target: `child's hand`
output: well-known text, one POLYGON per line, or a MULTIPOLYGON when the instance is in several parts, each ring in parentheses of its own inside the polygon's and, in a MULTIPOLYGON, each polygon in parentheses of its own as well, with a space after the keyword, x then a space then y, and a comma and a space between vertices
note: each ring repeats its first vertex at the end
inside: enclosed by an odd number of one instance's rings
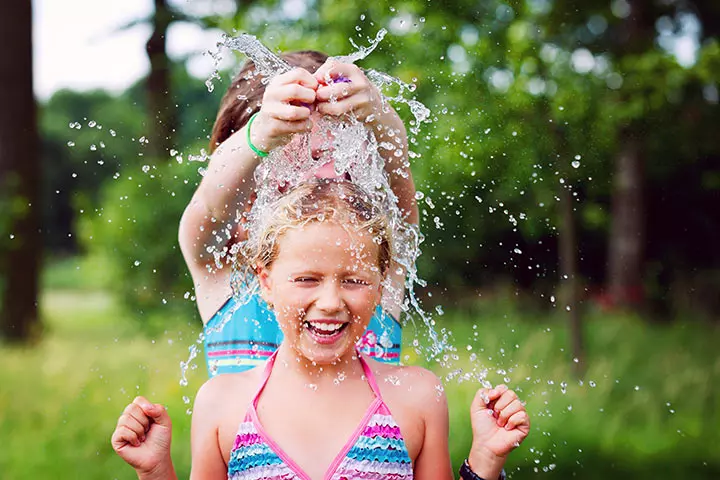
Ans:
POLYGON ((312 123, 310 119, 312 106, 316 100, 316 91, 318 83, 314 76, 302 68, 296 68, 291 71, 277 76, 272 79, 265 90, 260 111, 252 125, 250 134, 252 143, 257 147, 266 152, 287 144, 295 133, 306 133, 312 131, 312 123))
POLYGON ((518 398, 516 394, 505 385, 500 385, 492 389, 479 389, 471 406, 471 419, 473 434, 473 441, 469 461, 471 469, 477 474, 484 478, 497 478, 508 454, 518 446, 528 435, 530 428, 529 418, 524 405, 518 398))
POLYGON ((119 419, 111 440, 113 448, 118 455, 140 473, 147 473, 155 471, 160 468, 167 467, 166 463, 171 464, 170 455, 171 433, 171 420, 164 407, 159 404, 152 404, 143 397, 138 397, 126 407, 119 419))
POLYGON ((353 64, 338 63, 336 60, 330 59, 316 71, 315 78, 319 84, 316 95, 316 107, 319 112, 325 115, 336 116, 342 116, 352 113, 359 121, 371 123, 376 122, 383 112, 383 101, 380 92, 367 78, 360 68, 353 64))

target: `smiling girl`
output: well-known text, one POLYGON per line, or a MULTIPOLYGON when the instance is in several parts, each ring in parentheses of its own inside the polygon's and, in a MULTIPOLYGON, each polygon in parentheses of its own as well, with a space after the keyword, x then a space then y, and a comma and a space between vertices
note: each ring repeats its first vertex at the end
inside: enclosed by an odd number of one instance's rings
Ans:
MULTIPOLYGON (((382 298, 383 284, 393 264, 393 248, 387 217, 373 206, 364 191, 347 181, 315 179, 302 184, 282 197, 261 223, 255 241, 245 243, 239 260, 256 272, 264 301, 273 309, 284 338, 277 351, 263 365, 247 371, 213 377, 197 393, 192 422, 192 479, 297 479, 308 480, 393 479, 448 480, 453 478, 448 449, 448 404, 437 376, 422 368, 381 363, 361 354, 355 347, 382 298)), ((462 478, 494 480, 499 478, 507 455, 529 434, 529 419, 524 407, 513 392, 503 386, 478 392, 471 408, 474 444, 461 473, 462 478)), ((116 452, 135 468, 141 479, 176 479, 170 458, 170 420, 163 407, 139 397, 123 412, 111 441, 116 452)))
MULTIPOLYGON (((212 132, 210 144, 211 158, 204 175, 180 222, 179 243, 194 284, 196 302, 204 325, 204 348, 209 376, 243 371, 262 363, 276 350, 282 338, 274 313, 256 294, 240 303, 234 294, 231 285, 232 271, 225 255, 246 238, 246 232, 238 223, 238 212, 243 212, 258 186, 255 181, 256 168, 270 151, 283 152, 287 161, 301 163, 309 156, 318 167, 312 174, 319 177, 334 177, 333 132, 323 120, 355 119, 366 126, 367 134, 385 146, 376 152, 383 160, 389 183, 405 221, 417 226, 418 218, 414 185, 408 163, 406 130, 403 122, 357 65, 340 63, 321 52, 300 51, 282 55, 284 61, 297 68, 269 79, 259 74, 253 63, 248 61, 236 76, 223 98, 212 132)), ((400 304, 377 309, 371 319, 361 345, 363 352, 385 362, 398 364, 401 339, 400 304)), ((396 280, 398 290, 404 285, 404 278, 400 275, 396 280)))

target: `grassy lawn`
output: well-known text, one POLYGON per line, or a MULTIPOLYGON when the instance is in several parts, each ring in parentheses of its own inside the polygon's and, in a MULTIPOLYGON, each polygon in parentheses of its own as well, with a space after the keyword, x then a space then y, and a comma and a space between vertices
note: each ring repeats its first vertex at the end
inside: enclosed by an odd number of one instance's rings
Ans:
MULTIPOLYGON (((582 383, 573 377, 564 324, 560 318, 517 311, 509 305, 481 304, 471 308, 455 309, 437 319, 439 326, 453 332, 451 341, 458 351, 449 354, 445 367, 426 361, 412 349, 413 340, 427 345, 425 328, 406 328, 404 354, 413 363, 424 363, 447 378, 446 389, 450 402, 452 455, 456 465, 463 460, 469 444, 468 406, 478 384, 471 379, 485 373, 493 384, 506 380, 527 400, 534 430, 524 445, 512 455, 507 469, 513 478, 704 478, 720 478, 720 330, 701 324, 649 325, 631 317, 607 316, 596 312, 589 315, 586 327, 588 369, 582 383)), ((55 287, 44 294, 42 305, 47 329, 42 342, 31 348, 0 346, 0 439, 0 479, 41 479, 52 478, 115 479, 134 478, 134 472, 113 454, 108 441, 120 410, 139 393, 168 405, 174 424, 173 454, 181 479, 189 474, 189 417, 183 397, 191 398, 206 376, 202 357, 190 375, 189 387, 180 387, 180 364, 199 334, 198 319, 171 320, 165 333, 152 337, 136 332, 136 323, 119 309, 105 292, 61 290, 55 287)))

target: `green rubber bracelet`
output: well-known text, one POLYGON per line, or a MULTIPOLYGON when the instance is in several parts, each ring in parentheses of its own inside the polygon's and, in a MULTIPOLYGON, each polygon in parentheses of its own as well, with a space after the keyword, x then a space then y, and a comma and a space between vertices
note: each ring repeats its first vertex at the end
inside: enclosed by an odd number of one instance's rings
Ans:
POLYGON ((248 145, 253 152, 258 156, 262 158, 268 157, 269 153, 261 150, 254 145, 251 141, 250 132, 251 127, 253 122, 259 113, 260 112, 255 112, 250 118, 247 125, 246 132, 247 141, 248 145))

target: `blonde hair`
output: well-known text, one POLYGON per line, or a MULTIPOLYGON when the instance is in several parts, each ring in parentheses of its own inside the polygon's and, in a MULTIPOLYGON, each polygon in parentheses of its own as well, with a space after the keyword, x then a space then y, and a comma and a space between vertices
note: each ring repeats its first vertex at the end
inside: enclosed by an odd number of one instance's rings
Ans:
POLYGON ((374 243, 379 246, 378 263, 379 271, 384 279, 392 263, 393 255, 389 217, 374 205, 369 196, 363 189, 350 181, 338 179, 314 178, 301 183, 281 197, 251 223, 248 240, 243 242, 237 257, 237 267, 244 272, 245 281, 249 280, 246 275, 254 272, 257 266, 268 267, 275 261, 278 255, 278 239, 290 228, 298 228, 312 222, 331 221, 342 226, 347 226, 370 234, 374 243))

